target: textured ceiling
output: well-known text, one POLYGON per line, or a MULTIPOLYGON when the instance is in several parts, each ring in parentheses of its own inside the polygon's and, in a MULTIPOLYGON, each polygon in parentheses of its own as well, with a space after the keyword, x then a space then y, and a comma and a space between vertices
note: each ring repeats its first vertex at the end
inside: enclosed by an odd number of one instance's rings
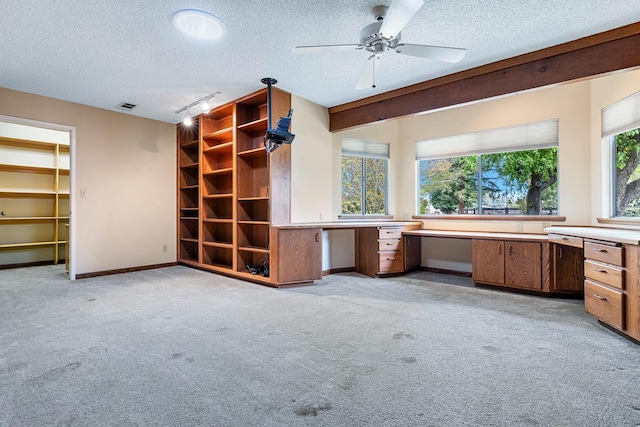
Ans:
POLYGON ((374 21, 370 9, 379 4, 389 5, 391 0, 309 0, 305 1, 205 0, 64 0, 0 0, 0 86, 7 88, 112 110, 123 101, 139 105, 130 114, 175 123, 181 119, 173 111, 214 92, 222 92, 211 103, 218 105, 264 87, 259 80, 267 76, 276 78, 280 88, 321 105, 329 107, 510 57, 640 21, 640 0, 481 0, 428 0, 402 32, 403 42, 468 48, 467 56, 455 65, 390 53, 384 56, 378 71, 376 88, 357 91, 353 89, 368 55, 364 52, 339 52, 310 55, 293 55, 290 50, 297 45, 358 43, 361 28, 374 21), (171 24, 172 13, 184 8, 202 9, 220 17, 230 31, 224 41, 210 42, 192 40, 176 31, 171 24))

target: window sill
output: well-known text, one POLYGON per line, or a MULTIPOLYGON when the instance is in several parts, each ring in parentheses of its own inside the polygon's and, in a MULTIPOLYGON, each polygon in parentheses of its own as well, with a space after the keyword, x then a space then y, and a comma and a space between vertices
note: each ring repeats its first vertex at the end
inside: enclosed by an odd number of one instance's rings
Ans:
POLYGON ((523 222, 527 221, 550 222, 565 222, 567 218, 563 216, 545 215, 482 215, 446 214, 442 214, 440 215, 413 215, 411 219, 424 220, 456 220, 479 221, 512 221, 523 222))
POLYGON ((603 224, 612 224, 627 225, 631 225, 640 226, 640 217, 615 217, 613 218, 596 218, 598 223, 603 224))
POLYGON ((342 221, 364 221, 371 220, 369 221, 391 220, 395 219, 393 215, 357 215, 343 214, 338 216, 338 219, 342 221))

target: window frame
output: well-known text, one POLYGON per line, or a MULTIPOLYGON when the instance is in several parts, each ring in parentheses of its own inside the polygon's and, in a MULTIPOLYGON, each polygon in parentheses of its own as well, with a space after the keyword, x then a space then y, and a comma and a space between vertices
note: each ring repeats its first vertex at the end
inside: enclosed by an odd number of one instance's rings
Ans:
MULTIPOLYGON (((460 157, 475 157, 477 161, 477 175, 476 173, 478 192, 476 201, 478 213, 472 214, 423 214, 419 213, 421 200, 420 169, 420 161, 440 160, 435 158, 431 159, 424 159, 416 160, 416 211, 418 214, 412 216, 416 218, 420 217, 437 218, 445 216, 449 219, 452 217, 463 217, 467 218, 471 217, 478 218, 522 218, 522 217, 539 219, 540 218, 552 218, 564 220, 564 217, 559 215, 559 193, 558 184, 559 178, 556 179, 557 193, 557 202, 556 215, 552 214, 546 215, 542 214, 538 215, 532 215, 520 214, 516 215, 502 214, 495 215, 483 213, 484 209, 483 174, 484 170, 482 156, 489 154, 500 154, 508 152, 529 151, 552 148, 558 148, 557 146, 542 148, 526 148, 522 150, 513 150, 490 153, 472 154, 468 156, 464 156, 442 157, 441 159, 450 159, 460 157)), ((559 149, 558 152, 558 157, 556 162, 559 162, 559 149)))
POLYGON ((342 153, 341 156, 341 214, 339 215, 339 219, 375 218, 389 218, 388 196, 389 166, 389 158, 374 156, 347 154, 342 153), (342 182, 342 159, 345 157, 353 157, 362 159, 361 164, 361 213, 346 213, 342 212, 342 197, 343 193, 342 182), (378 213, 366 214, 366 208, 366 158, 375 159, 384 161, 384 213, 378 213))
POLYGON ((559 168, 561 155, 559 148, 559 119, 555 118, 503 127, 486 129, 465 133, 445 136, 416 141, 416 180, 416 192, 414 212, 420 212, 420 172, 419 161, 472 156, 478 156, 478 184, 479 188, 477 206, 482 211, 482 161, 481 156, 485 154, 504 153, 516 151, 527 151, 541 149, 556 148, 558 175, 556 179, 557 195, 557 210, 555 215, 497 215, 475 214, 418 214, 411 217, 418 219, 486 219, 564 221, 566 217, 558 215, 560 208, 559 185, 560 181, 559 168))

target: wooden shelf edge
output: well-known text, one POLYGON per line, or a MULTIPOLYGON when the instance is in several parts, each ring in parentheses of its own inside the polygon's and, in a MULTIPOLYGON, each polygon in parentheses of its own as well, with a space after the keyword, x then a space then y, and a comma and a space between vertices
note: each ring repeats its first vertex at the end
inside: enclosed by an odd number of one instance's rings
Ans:
POLYGON ((202 136, 202 138, 206 140, 211 139, 215 139, 227 133, 232 133, 233 131, 233 127, 230 127, 222 129, 219 130, 202 136))
POLYGON ((27 197, 44 197, 55 196, 56 194, 61 195, 68 195, 68 193, 57 193, 54 191, 42 191, 38 192, 32 191, 0 191, 0 195, 4 196, 27 197))
POLYGON ((248 246, 244 246, 242 247, 238 247, 237 251, 240 252, 249 252, 254 253, 267 254, 269 253, 269 249, 261 247, 248 246))
POLYGON ((271 224, 269 221, 256 221, 246 220, 240 221, 239 219, 238 224, 241 225, 265 225, 267 226, 271 224))
POLYGON ((196 217, 180 217, 181 220, 197 220, 200 218, 196 217))
POLYGON ((234 194, 230 193, 220 193, 222 194, 202 195, 203 199, 208 199, 227 198, 232 198, 234 194))
POLYGON ((195 146, 196 147, 198 146, 199 140, 197 139, 184 143, 180 144, 180 147, 183 148, 190 148, 195 146))
POLYGON ((203 241, 203 246, 213 247, 225 249, 230 249, 234 248, 232 243, 207 241, 203 241))
POLYGON ((203 149, 203 154, 207 154, 214 153, 218 151, 227 151, 228 149, 232 149, 234 143, 235 142, 231 141, 225 143, 217 144, 213 146, 203 149))
POLYGON ((196 243, 198 243, 198 239, 196 238, 180 238, 181 241, 196 243))
POLYGON ((239 202, 248 201, 266 201, 270 199, 267 197, 240 197, 237 199, 239 202))
POLYGON ((49 241, 51 242, 36 242, 24 243, 4 244, 0 244, 0 249, 5 249, 16 248, 25 247, 46 246, 52 246, 56 245, 56 242, 55 242, 49 241))
POLYGON ((0 164, 0 170, 15 171, 20 171, 42 173, 53 173, 58 169, 55 167, 36 166, 28 165, 24 165, 4 164, 0 164))
POLYGON ((252 149, 248 150, 240 151, 236 154, 241 157, 256 157, 261 154, 264 154, 266 159, 266 157, 267 153, 263 146, 262 147, 252 149))
POLYGON ((197 168, 199 166, 199 162, 195 162, 190 164, 184 165, 180 165, 180 168, 183 169, 190 169, 197 168))
POLYGON ((63 219, 66 217, 0 217, 0 221, 14 222, 29 221, 53 221, 57 219, 63 219))
POLYGON ((237 129, 242 130, 249 129, 261 126, 266 125, 268 121, 267 117, 256 120, 253 120, 253 121, 240 124, 237 125, 237 129))
POLYGON ((221 169, 216 169, 211 171, 207 171, 202 173, 203 176, 217 175, 228 174, 233 172, 233 168, 225 168, 221 169))
POLYGON ((220 219, 210 218, 206 218, 202 220, 204 221, 202 222, 209 223, 219 223, 224 224, 228 223, 229 224, 233 223, 233 219, 231 218, 220 219))

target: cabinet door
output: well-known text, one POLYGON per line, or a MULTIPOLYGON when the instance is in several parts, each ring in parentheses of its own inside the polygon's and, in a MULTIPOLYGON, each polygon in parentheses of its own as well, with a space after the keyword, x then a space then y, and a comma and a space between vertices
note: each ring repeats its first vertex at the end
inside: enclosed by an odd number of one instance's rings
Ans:
POLYGON ((565 291, 582 292, 584 281, 583 266, 583 248, 555 244, 553 245, 554 267, 554 291, 565 291))
POLYGON ((505 285, 523 288, 542 289, 541 272, 541 244, 537 242, 527 242, 507 241, 505 244, 505 285))
POLYGON ((307 228, 305 229, 279 229, 277 232, 277 246, 275 256, 277 256, 277 260, 272 259, 272 263, 276 260, 277 268, 275 274, 275 278, 278 283, 299 283, 322 279, 322 249, 321 228, 307 228))
POLYGON ((485 240, 473 239, 472 277, 474 282, 497 284, 504 284, 505 269, 504 246, 504 241, 485 240))

